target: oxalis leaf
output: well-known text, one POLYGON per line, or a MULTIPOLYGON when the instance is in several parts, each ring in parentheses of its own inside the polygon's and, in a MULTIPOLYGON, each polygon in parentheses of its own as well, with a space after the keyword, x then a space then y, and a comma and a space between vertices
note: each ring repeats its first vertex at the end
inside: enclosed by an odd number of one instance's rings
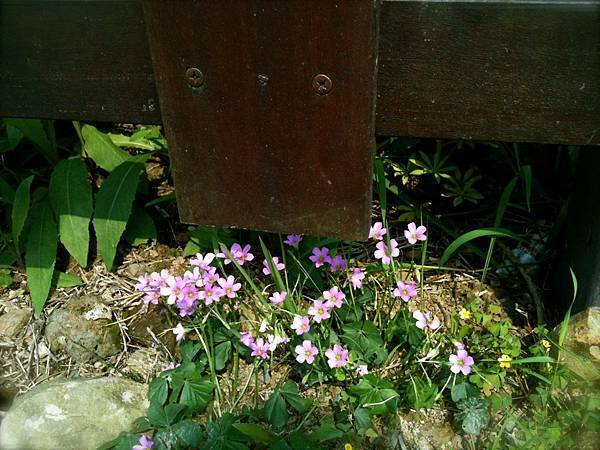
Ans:
POLYGON ((131 158, 116 168, 106 179, 96 196, 96 207, 93 222, 98 244, 98 249, 106 267, 110 270, 114 262, 118 243, 126 227, 141 174, 144 169, 144 163, 149 155, 138 155, 131 158))
POLYGON ((479 399, 474 397, 470 397, 460 401, 457 405, 460 411, 455 416, 461 423, 462 428, 466 433, 478 435, 487 425, 489 421, 489 402, 485 399, 479 399))
POLYGON ((58 237, 57 227, 55 222, 49 200, 46 199, 34 210, 26 248, 26 262, 28 283, 32 302, 36 316, 39 316, 47 299, 53 277, 58 237))
POLYGON ((20 253, 19 239, 27 218, 29 212, 30 200, 30 189, 34 176, 32 175, 21 182, 15 193, 13 207, 11 212, 12 230, 13 240, 18 253, 20 253))
POLYGON ((81 133, 85 143, 85 151, 90 158, 100 167, 110 172, 114 170, 118 166, 127 161, 129 157, 128 153, 122 150, 112 142, 109 136, 99 131, 94 127, 90 125, 84 125, 81 129, 81 133))
POLYGON ((49 187, 49 193, 53 208, 58 218, 60 241, 82 267, 87 266, 87 259, 89 243, 89 224, 93 211, 91 186, 88 180, 88 171, 83 161, 76 157, 59 162, 53 171, 49 187))

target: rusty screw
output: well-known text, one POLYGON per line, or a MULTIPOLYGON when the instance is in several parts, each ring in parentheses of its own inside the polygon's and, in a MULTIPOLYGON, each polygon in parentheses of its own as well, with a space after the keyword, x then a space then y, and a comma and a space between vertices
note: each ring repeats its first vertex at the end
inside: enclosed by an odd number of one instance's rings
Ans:
POLYGON ((190 67, 185 71, 186 78, 190 87, 200 87, 204 82, 204 75, 201 70, 195 67, 190 67))
POLYGON ((326 95, 331 91, 332 87, 332 81, 330 77, 324 74, 317 74, 313 79, 312 84, 313 88, 318 94, 322 95, 326 95))

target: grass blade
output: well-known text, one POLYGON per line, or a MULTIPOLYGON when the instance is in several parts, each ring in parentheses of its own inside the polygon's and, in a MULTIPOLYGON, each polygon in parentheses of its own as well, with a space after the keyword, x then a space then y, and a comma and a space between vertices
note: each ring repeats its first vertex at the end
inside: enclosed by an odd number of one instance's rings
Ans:
POLYGON ((498 237, 510 237, 514 239, 520 240, 520 238, 508 229, 498 228, 484 228, 480 229, 477 229, 463 234, 453 241, 445 250, 439 262, 439 266, 443 266, 454 253, 462 246, 472 240, 477 238, 489 236, 498 237))
POLYGON ((16 191, 15 194, 13 207, 11 212, 12 232, 13 240, 18 253, 20 253, 20 249, 19 240, 29 212, 30 202, 30 189, 34 176, 32 175, 21 182, 16 191))

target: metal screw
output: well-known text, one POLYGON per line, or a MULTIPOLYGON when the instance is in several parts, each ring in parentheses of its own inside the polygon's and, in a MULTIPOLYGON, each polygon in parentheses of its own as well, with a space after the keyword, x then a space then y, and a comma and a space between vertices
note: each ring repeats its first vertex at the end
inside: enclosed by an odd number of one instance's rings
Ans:
POLYGON ((267 86, 267 85, 269 81, 269 76, 265 74, 258 74, 257 77, 258 83, 262 86, 267 86))
POLYGON ((204 82, 204 75, 201 70, 195 67, 191 67, 186 70, 185 74, 190 87, 200 87, 204 82))
POLYGON ((324 74, 317 74, 313 79, 312 84, 313 88, 318 94, 322 95, 326 95, 331 91, 332 87, 332 81, 330 77, 324 74))

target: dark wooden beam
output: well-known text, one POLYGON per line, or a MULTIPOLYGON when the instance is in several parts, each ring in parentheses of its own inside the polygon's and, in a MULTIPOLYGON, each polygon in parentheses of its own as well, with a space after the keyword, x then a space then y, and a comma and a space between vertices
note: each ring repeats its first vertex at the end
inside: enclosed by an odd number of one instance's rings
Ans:
MULTIPOLYGON (((528 1, 511 2, 469 1, 384 1, 381 12, 376 130, 378 134, 582 144, 600 144, 600 1, 528 1)), ((0 116, 38 117, 123 122, 160 123, 161 119, 142 11, 141 1, 88 0, 84 1, 0 0, 0 116)))

